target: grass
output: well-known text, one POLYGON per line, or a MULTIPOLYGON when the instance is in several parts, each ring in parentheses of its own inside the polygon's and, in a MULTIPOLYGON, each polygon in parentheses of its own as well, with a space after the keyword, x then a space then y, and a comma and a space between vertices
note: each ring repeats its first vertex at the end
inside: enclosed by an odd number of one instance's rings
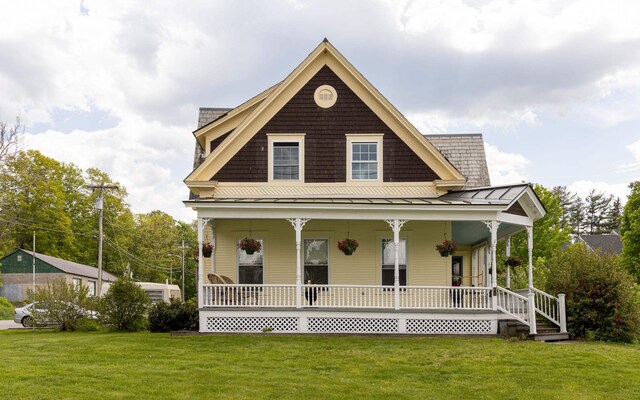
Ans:
POLYGON ((2 379, 0 398, 114 399, 161 399, 208 398, 255 399, 266 398, 289 399, 536 399, 621 399, 640 398, 640 346, 594 343, 558 344, 512 341, 496 338, 364 337, 278 336, 269 334, 172 337, 167 334, 135 333, 63 333, 25 330, 0 332, 0 375, 2 379))

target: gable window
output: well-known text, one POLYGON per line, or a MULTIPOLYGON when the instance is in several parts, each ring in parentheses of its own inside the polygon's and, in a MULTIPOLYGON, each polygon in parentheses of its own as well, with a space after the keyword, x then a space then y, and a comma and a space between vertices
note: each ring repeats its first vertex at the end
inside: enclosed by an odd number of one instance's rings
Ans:
MULTIPOLYGON (((395 248, 393 239, 382 239, 382 253, 381 257, 382 263, 382 285, 393 286, 394 284, 395 256, 395 248)), ((407 286, 407 276, 406 272, 407 268, 407 252, 406 239, 400 239, 398 251, 399 271, 399 282, 400 286, 407 286)))
POLYGON ((304 134, 268 134, 269 148, 268 166, 269 170, 269 181, 283 181, 304 182, 304 134))
POLYGON ((299 180, 299 142, 278 142, 273 144, 273 180, 299 180))
POLYGON ((304 253, 304 283, 319 284, 328 284, 329 282, 328 266, 329 258, 329 241, 326 239, 304 239, 304 245, 303 249, 304 253))
POLYGON ((382 181, 382 135, 369 135, 347 134, 348 173, 347 177, 349 181, 382 181))
MULTIPOLYGON (((243 284, 263 284, 263 275, 264 265, 263 261, 264 243, 262 239, 256 239, 261 245, 261 250, 257 251, 250 255, 245 251, 238 248, 238 283, 243 284)), ((238 247, 240 243, 240 240, 238 240, 238 247)))

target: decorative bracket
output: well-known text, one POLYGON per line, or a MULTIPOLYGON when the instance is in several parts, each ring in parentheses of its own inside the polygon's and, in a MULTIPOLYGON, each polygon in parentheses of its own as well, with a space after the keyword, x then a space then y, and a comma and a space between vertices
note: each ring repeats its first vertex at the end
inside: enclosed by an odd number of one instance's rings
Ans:
POLYGON ((395 219, 393 220, 385 220, 389 225, 394 232, 399 231, 402 227, 407 221, 408 220, 403 220, 395 219))
POLYGON ((311 219, 297 218, 292 218, 290 219, 286 219, 289 221, 296 231, 301 231, 306 223, 311 219))
POLYGON ((485 224, 490 231, 492 228, 492 223, 495 223, 496 229, 498 228, 501 223, 500 221, 494 221, 496 220, 492 221, 480 221, 485 224))

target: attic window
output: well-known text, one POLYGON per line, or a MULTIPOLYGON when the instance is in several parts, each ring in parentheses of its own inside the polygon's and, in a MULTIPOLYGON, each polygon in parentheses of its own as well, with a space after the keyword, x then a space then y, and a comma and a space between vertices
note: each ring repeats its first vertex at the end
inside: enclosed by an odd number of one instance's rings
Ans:
POLYGON ((332 86, 328 85, 323 85, 318 87, 315 91, 314 95, 314 99, 316 103, 319 107, 326 108, 330 108, 336 103, 337 99, 337 92, 332 86))
POLYGON ((22 255, 17 255, 17 262, 21 262, 22 260, 22 255))

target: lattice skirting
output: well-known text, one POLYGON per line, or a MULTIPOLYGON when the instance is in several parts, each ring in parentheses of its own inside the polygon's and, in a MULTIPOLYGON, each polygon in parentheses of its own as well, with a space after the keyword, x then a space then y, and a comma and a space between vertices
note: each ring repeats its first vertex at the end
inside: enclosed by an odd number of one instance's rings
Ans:
POLYGON ((286 333, 343 333, 368 334, 496 334, 496 322, 488 319, 439 319, 364 317, 322 316, 293 316, 207 316, 205 320, 205 332, 261 332, 265 329, 275 332, 286 333))
POLYGON ((207 317, 206 322, 207 331, 212 332, 261 332, 265 329, 269 329, 274 332, 287 333, 291 333, 298 332, 299 321, 299 317, 207 317))

